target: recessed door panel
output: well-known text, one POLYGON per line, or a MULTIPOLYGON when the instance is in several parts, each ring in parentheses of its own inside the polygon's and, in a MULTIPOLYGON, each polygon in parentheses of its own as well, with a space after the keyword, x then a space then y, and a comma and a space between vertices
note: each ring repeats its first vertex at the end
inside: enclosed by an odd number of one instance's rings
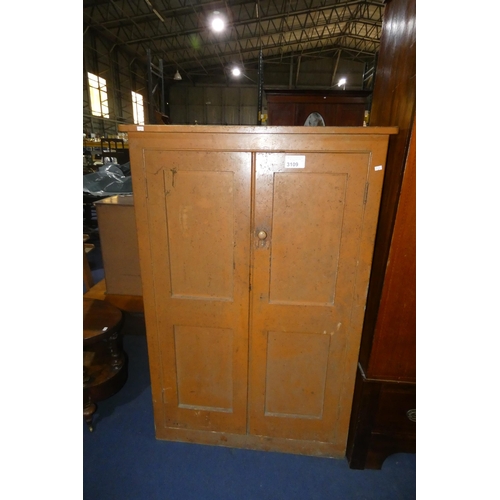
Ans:
POLYGON ((332 305, 334 301, 334 293, 337 277, 340 237, 341 236, 347 179, 347 174, 317 173, 295 173, 279 172, 274 174, 274 182, 272 224, 273 243, 271 253, 270 302, 275 303, 303 305, 332 305))
POLYGON ((233 300, 234 226, 234 201, 233 196, 234 176, 233 172, 175 171, 169 173, 166 183, 169 194, 166 198, 167 207, 168 245, 170 252, 172 296, 196 299, 233 300), (172 185, 168 186, 169 180, 172 185))
POLYGON ((233 396, 233 381, 232 377, 233 353, 233 333, 230 329, 177 326, 174 327, 175 353, 177 369, 177 377, 178 407, 197 410, 209 410, 227 412, 232 412, 233 396))
POLYGON ((322 334, 312 334, 292 332, 267 332, 266 394, 265 415, 272 416, 294 418, 311 418, 320 419, 323 412, 330 336, 322 334))

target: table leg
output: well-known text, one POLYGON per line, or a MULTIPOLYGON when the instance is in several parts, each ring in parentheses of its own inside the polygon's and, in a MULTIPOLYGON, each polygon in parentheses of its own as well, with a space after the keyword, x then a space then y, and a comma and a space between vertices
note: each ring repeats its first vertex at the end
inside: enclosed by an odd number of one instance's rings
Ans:
POLYGON ((118 333, 116 332, 110 336, 108 340, 109 350, 111 357, 111 365, 114 370, 119 370, 123 365, 125 358, 120 346, 118 339, 118 333))

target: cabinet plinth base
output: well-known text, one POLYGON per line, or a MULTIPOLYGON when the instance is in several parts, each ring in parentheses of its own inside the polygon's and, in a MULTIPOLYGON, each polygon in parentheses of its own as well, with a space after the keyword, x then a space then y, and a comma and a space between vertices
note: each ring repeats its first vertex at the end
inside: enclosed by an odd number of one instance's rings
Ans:
POLYGON ((350 429, 347 447, 347 458, 351 469, 381 469, 384 461, 388 456, 397 453, 416 453, 416 385, 412 383, 369 379, 365 377, 362 369, 358 367, 350 429))
POLYGON ((155 437, 159 440, 173 441, 235 448, 255 450, 260 451, 277 452, 302 455, 326 457, 341 459, 345 458, 345 447, 340 447, 329 443, 314 441, 308 441, 251 435, 242 435, 226 433, 168 428, 157 428, 155 437))

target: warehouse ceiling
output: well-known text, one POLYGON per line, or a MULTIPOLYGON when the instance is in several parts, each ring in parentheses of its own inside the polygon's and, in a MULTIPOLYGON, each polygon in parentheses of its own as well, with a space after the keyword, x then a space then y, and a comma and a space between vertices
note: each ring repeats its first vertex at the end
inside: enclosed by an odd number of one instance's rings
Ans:
POLYGON ((250 74, 258 69, 260 53, 265 64, 286 64, 294 59, 307 58, 357 61, 373 66, 379 46, 384 8, 384 0, 345 1, 341 0, 235 0, 229 1, 187 0, 83 0, 84 33, 90 29, 134 58, 163 68, 164 74, 173 76, 178 70, 182 79, 193 82, 201 77, 208 78, 228 73, 234 65, 239 65, 244 73, 250 74), (214 32, 209 25, 216 11, 226 22, 226 28, 220 32, 214 32))

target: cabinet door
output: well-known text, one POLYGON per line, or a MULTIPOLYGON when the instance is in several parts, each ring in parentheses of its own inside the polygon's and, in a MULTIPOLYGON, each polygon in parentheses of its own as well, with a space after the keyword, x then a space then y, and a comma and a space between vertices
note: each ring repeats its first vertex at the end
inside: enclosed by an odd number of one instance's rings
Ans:
POLYGON ((249 267, 251 154, 243 152, 169 151, 146 149, 144 155, 147 183, 151 273, 154 284, 154 324, 147 327, 155 330, 159 353, 162 401, 155 404, 156 425, 162 422, 165 430, 162 435, 168 435, 168 428, 246 433, 249 284, 249 267))
MULTIPOLYGON (((304 168, 286 168, 284 153, 256 153, 256 166, 253 238, 252 308, 250 334, 250 367, 249 428, 251 434, 283 438, 345 444, 352 399, 352 388, 359 345, 359 333, 363 310, 354 306, 360 303, 359 294, 360 269, 368 265, 373 242, 373 226, 368 237, 363 229, 365 222, 367 183, 372 156, 368 152, 305 152, 304 168)), ((364 270, 363 280, 368 281, 364 270)))

